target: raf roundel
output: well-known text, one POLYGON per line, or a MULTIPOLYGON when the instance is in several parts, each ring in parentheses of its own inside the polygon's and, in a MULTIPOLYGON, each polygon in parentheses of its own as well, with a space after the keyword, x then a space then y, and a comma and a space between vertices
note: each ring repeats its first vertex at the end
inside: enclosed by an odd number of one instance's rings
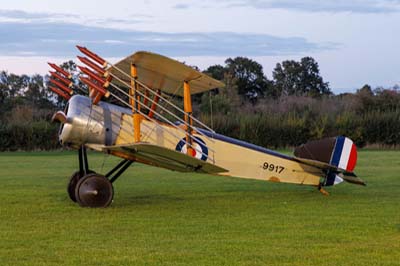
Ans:
MULTIPOLYGON (((193 144, 194 152, 193 157, 194 157, 201 160, 206 161, 208 157, 208 149, 205 143, 201 138, 197 137, 193 137, 193 144)), ((187 152, 186 138, 182 138, 179 142, 176 147, 176 151, 186 154, 187 152)))

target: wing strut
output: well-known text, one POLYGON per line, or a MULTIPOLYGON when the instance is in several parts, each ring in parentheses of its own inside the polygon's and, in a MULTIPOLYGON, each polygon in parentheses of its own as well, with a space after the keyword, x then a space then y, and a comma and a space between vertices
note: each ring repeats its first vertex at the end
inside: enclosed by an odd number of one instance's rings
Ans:
POLYGON ((196 155, 194 153, 192 137, 192 126, 193 122, 192 117, 192 103, 191 99, 190 86, 189 82, 185 81, 184 82, 184 109, 185 115, 184 115, 186 126, 186 135, 187 151, 187 155, 192 156, 196 155))
POLYGON ((136 143, 140 142, 140 130, 141 116, 139 112, 139 105, 138 100, 139 102, 137 91, 138 91, 137 74, 137 69, 135 65, 131 63, 131 78, 130 99, 130 103, 132 107, 133 116, 134 136, 134 142, 136 143))

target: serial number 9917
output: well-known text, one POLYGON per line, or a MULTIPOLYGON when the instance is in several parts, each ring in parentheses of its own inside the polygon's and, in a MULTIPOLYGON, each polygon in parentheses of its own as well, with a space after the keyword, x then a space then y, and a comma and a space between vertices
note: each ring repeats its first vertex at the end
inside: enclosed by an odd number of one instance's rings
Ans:
POLYGON ((273 172, 279 173, 279 174, 283 172, 285 168, 283 166, 279 166, 274 164, 270 164, 266 162, 264 162, 263 167, 264 170, 267 170, 273 172))

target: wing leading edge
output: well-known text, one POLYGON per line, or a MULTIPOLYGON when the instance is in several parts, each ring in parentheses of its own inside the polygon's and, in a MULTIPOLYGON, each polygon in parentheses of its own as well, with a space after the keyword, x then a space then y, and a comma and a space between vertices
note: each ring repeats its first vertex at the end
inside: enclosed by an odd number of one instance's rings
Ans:
MULTIPOLYGON (((118 62, 112 67, 108 69, 115 76, 129 84, 130 80, 128 76, 123 75, 120 70, 126 73, 130 73, 131 64, 135 65, 137 69, 138 80, 150 88, 155 89, 159 89, 165 93, 174 95, 183 96, 183 82, 185 81, 190 83, 191 89, 191 94, 197 94, 217 88, 222 88, 226 86, 223 83, 210 77, 205 74, 198 71, 189 66, 167 57, 153 53, 141 51, 133 54, 118 62)), ((118 84, 123 87, 125 86, 121 82, 115 81, 118 84)))

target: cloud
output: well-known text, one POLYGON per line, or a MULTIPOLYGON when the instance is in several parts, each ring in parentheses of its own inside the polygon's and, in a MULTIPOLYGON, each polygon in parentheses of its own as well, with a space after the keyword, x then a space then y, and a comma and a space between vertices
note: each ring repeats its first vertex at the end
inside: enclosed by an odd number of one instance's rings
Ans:
POLYGON ((308 12, 342 12, 365 13, 391 13, 400 11, 400 0, 351 0, 353 1, 345 0, 325 0, 321 1, 317 0, 221 0, 229 7, 252 7, 260 9, 277 9, 296 10, 308 12))
POLYGON ((0 17, 6 18, 21 19, 36 19, 53 18, 74 17, 79 17, 78 15, 62 13, 58 13, 32 12, 27 12, 20 10, 0 10, 0 17))
POLYGON ((173 8, 178 9, 186 9, 190 8, 190 5, 181 3, 179 4, 177 4, 173 6, 173 8))
POLYGON ((0 36, 6 36, 0 43, 0 54, 7 56, 72 56, 76 55, 75 44, 85 45, 104 56, 113 57, 126 56, 134 51, 145 50, 172 56, 234 56, 238 55, 249 56, 286 55, 300 54, 318 50, 334 49, 336 44, 317 44, 300 37, 280 37, 264 34, 250 34, 226 32, 180 33, 169 33, 138 31, 104 28, 71 23, 65 23, 57 22, 53 23, 33 22, 29 23, 7 22, 0 22, 0 36))
POLYGON ((61 13, 31 12, 27 12, 20 10, 0 10, 0 22, 32 23, 74 23, 93 26, 108 25, 111 27, 117 27, 124 26, 124 27, 143 22, 146 22, 152 16, 136 14, 126 18, 116 18, 108 17, 96 18, 78 15, 76 14, 61 13))

